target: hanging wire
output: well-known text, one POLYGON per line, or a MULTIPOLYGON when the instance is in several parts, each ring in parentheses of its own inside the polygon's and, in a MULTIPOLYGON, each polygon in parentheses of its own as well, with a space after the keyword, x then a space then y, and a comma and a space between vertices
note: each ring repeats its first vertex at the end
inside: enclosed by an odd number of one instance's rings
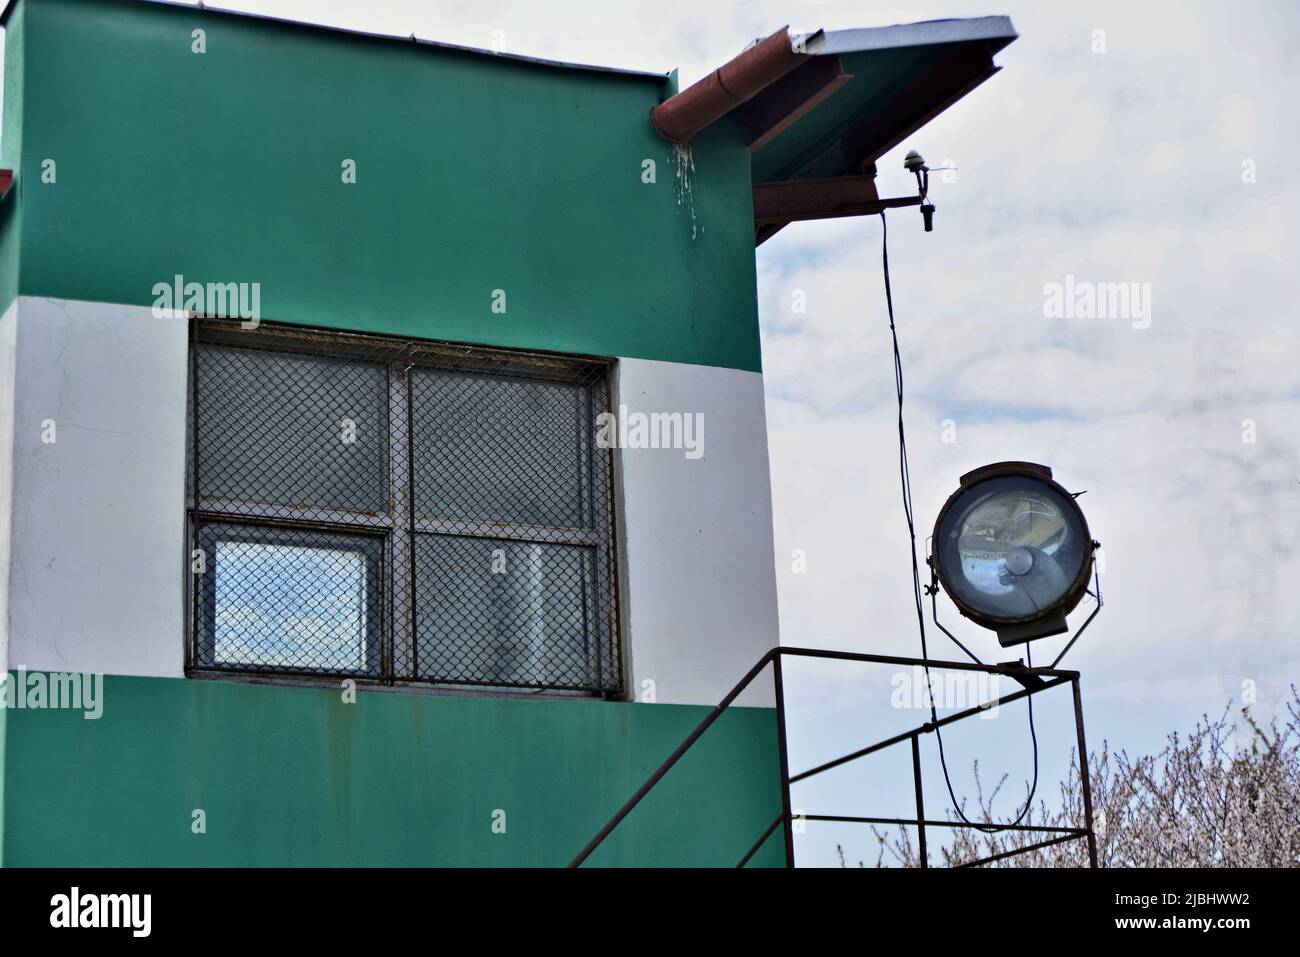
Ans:
MULTIPOLYGON (((908 528, 915 605, 921 645, 926 687, 932 724, 938 720, 931 679, 923 605, 923 591, 916 548, 916 537, 904 419, 904 386, 901 354, 895 321, 888 257, 887 219, 883 210, 880 214, 882 225, 882 256, 883 274, 893 351, 898 411, 899 465, 904 512, 908 528)), ((1025 803, 1013 821, 1006 824, 985 825, 969 821, 956 797, 948 770, 940 727, 934 727, 945 782, 953 808, 964 824, 986 833, 995 833, 1020 824, 1030 809, 1038 784, 1038 749, 1033 713, 1033 698, 1031 694, 1027 699, 1033 758, 1033 778, 1025 803)))

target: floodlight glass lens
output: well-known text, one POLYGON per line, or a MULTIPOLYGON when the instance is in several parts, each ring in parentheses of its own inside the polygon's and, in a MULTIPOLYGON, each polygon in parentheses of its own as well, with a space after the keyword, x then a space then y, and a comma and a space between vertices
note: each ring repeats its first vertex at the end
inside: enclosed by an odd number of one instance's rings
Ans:
POLYGON ((994 619, 1012 620, 1037 615, 1067 595, 1080 572, 1084 559, 1085 535, 1075 511, 1057 490, 1048 484, 1026 476, 1003 476, 975 484, 953 503, 941 527, 940 565, 946 586, 978 611, 994 619))

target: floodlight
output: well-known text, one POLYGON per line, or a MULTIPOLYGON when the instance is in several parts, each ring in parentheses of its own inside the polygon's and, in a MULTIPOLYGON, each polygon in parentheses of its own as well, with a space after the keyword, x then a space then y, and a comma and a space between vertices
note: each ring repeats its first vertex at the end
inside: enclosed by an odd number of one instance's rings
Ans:
POLYGON ((1076 607, 1087 590, 1093 562, 1093 542, 1084 516, 1072 495, 1053 480, 1051 468, 1027 462, 1001 462, 977 469, 961 477, 959 489, 950 496, 936 519, 930 563, 936 578, 963 616, 996 633, 1003 647, 1067 632, 1066 615, 1076 607))

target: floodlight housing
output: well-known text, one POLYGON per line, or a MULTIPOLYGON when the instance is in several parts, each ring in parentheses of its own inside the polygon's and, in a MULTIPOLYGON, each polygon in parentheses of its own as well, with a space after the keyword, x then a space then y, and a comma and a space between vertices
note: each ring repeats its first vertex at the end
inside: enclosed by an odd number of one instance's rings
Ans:
POLYGON ((1066 617, 1085 595, 1092 570, 1094 545, 1084 516, 1073 495, 1053 480, 1051 468, 1033 463, 1002 461, 962 475, 959 489, 950 496, 938 514, 934 530, 930 563, 936 578, 963 616, 996 633, 1003 647, 1067 632, 1066 617))

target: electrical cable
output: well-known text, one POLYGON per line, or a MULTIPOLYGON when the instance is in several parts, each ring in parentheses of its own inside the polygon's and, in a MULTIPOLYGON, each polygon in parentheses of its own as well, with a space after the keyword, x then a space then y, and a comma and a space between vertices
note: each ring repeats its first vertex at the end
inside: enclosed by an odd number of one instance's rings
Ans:
MULTIPOLYGON (((923 591, 916 550, 916 537, 904 419, 904 388, 901 355, 895 321, 889 270, 886 214, 882 211, 879 215, 882 223, 882 259, 884 283, 893 349, 898 411, 899 465, 904 511, 908 528, 915 603, 922 653, 923 666, 932 724, 938 720, 930 673, 923 605, 923 591)), ((934 727, 945 782, 953 808, 964 824, 986 833, 995 833, 1020 824, 1030 809, 1038 784, 1038 749, 1033 713, 1033 694, 1026 697, 1033 756, 1033 779, 1024 805, 1014 820, 1007 824, 986 825, 970 821, 957 801, 947 766, 940 727, 934 727)), ((1028 660, 1032 668, 1031 655, 1028 660)))

